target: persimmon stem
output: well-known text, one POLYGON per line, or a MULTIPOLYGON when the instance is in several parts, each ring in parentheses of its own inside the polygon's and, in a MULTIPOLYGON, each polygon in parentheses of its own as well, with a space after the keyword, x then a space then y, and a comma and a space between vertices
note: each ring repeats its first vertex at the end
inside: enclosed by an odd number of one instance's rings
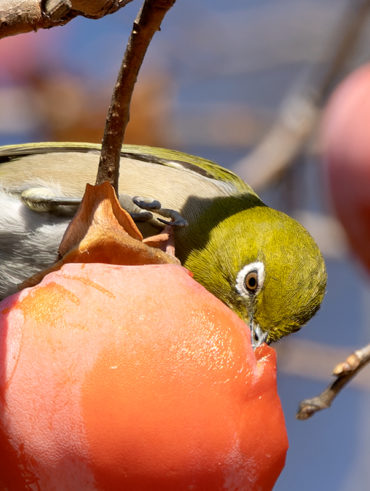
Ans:
POLYGON ((174 4, 176 0, 145 0, 143 5, 134 23, 122 62, 112 96, 111 103, 108 111, 102 144, 102 148, 96 182, 98 184, 108 181, 114 188, 118 195, 118 189, 120 151, 129 117, 130 104, 136 80, 146 52, 153 36, 160 28, 161 23, 166 13, 174 4))

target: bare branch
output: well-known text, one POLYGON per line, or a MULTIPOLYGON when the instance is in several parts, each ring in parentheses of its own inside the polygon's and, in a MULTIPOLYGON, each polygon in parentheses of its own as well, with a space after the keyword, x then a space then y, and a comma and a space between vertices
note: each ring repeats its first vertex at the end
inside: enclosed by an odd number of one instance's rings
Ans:
POLYGON ((130 103, 137 76, 146 52, 152 38, 156 31, 160 30, 161 23, 166 13, 174 4, 176 0, 146 0, 134 24, 117 80, 108 112, 104 134, 96 185, 106 181, 110 182, 118 194, 118 185, 120 152, 125 130, 129 120, 129 111, 130 103))
POLYGON ((312 398, 303 400, 300 404, 296 417, 301 420, 304 420, 309 418, 318 411, 322 410, 330 407, 333 401, 339 393, 350 380, 357 375, 360 370, 370 362, 370 344, 362 348, 349 355, 345 361, 337 365, 333 370, 333 374, 336 378, 334 382, 329 385, 320 395, 312 398))
POLYGON ((350 1, 343 19, 337 29, 339 37, 334 44, 334 48, 324 72, 321 68, 313 68, 307 85, 300 94, 294 89, 283 104, 275 124, 255 150, 239 161, 233 169, 253 187, 258 190, 266 187, 276 180, 287 168, 291 166, 310 136, 316 124, 320 114, 320 108, 324 103, 329 95, 336 80, 353 52, 370 12, 370 0, 350 1))
POLYGON ((48 28, 63 25, 78 15, 96 19, 115 12, 133 0, 0 0, 0 38, 37 30, 41 28, 48 28))
MULTIPOLYGON (((72 4, 72 9, 78 13, 78 14, 88 18, 97 19, 109 14, 112 14, 132 1, 133 0, 70 0, 72 4)), ((54 2, 58 2, 61 0, 48 0, 54 2)))

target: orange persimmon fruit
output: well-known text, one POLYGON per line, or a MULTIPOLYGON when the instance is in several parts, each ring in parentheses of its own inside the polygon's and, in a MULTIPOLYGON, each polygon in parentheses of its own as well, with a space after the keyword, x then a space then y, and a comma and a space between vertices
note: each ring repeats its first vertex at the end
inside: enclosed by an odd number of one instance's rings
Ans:
POLYGON ((349 75, 337 88, 332 95, 324 112, 321 130, 321 142, 324 165, 328 179, 329 189, 336 214, 343 226, 353 251, 364 267, 370 272, 370 63, 359 68, 349 75))
POLYGON ((265 344, 253 352, 247 326, 227 307, 191 278, 183 267, 172 264, 161 264, 124 266, 92 263, 72 263, 46 275, 40 284, 9 297, 0 303, 1 347, 0 410, 0 489, 165 491, 198 490, 271 490, 283 467, 288 444, 284 419, 276 387, 275 351, 265 344))

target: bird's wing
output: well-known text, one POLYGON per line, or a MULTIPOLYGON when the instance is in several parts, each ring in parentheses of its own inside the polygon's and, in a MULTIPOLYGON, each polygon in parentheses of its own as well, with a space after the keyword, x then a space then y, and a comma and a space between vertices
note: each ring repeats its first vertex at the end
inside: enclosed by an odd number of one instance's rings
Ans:
MULTIPOLYGON (((253 190, 240 178, 231 171, 209 160, 196 156, 173 150, 157 147, 153 147, 142 145, 133 145, 127 144, 122 146, 121 157, 135 158, 141 161, 163 166, 174 168, 223 183, 233 189, 233 193, 242 192, 246 192, 254 194, 253 190)), ((100 154, 101 145, 93 143, 65 142, 42 142, 40 143, 28 143, 20 145, 10 145, 0 147, 0 163, 18 160, 25 156, 46 154, 51 153, 63 153, 100 154)))
POLYGON ((129 153, 136 155, 142 159, 147 158, 155 163, 182 169, 207 178, 226 183, 232 186, 236 192, 251 192, 252 190, 241 178, 231 171, 209 160, 196 156, 184 153, 179 151, 156 147, 129 145, 122 146, 122 154, 129 153))
MULTIPOLYGON (((146 146, 124 145, 121 152, 122 160, 119 187, 120 193, 129 196, 141 195, 146 198, 159 200, 163 206, 195 217, 209 204, 209 200, 222 196, 228 196, 244 193, 255 195, 253 190, 232 172, 208 160, 177 151, 146 146), (190 199, 195 197, 202 198, 198 200, 190 199)), ((19 194, 31 188, 31 196, 34 188, 40 193, 44 187, 47 199, 54 195, 58 200, 67 197, 77 200, 81 198, 87 182, 93 184, 95 180, 101 145, 88 143, 46 143, 0 146, 0 187, 13 194, 19 194)))

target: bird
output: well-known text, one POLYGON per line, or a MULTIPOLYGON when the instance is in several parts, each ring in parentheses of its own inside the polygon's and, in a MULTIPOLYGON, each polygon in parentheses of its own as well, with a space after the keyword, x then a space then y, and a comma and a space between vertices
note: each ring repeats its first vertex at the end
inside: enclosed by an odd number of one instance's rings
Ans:
MULTIPOLYGON (((231 171, 211 161, 175 150, 127 144, 122 146, 119 185, 119 198, 122 206, 131 213, 145 237, 156 234, 168 217, 178 226, 174 227, 176 255, 184 267, 191 271, 195 279, 237 314, 250 327, 253 347, 273 342, 301 328, 319 309, 325 294, 327 277, 325 263, 317 244, 305 228, 293 218, 265 204, 250 186, 231 171)), ((46 142, 0 146, 0 298, 11 295, 22 281, 54 263, 60 241, 69 222, 82 198, 86 183, 94 183, 101 149, 99 144, 86 143, 46 142)))

